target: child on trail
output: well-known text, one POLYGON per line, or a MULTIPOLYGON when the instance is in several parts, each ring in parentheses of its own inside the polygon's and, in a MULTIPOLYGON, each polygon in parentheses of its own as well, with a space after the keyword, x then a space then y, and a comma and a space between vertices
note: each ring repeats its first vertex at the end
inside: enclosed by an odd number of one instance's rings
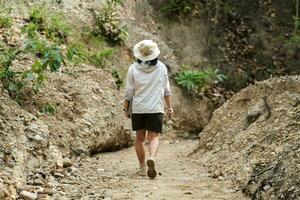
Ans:
POLYGON ((159 145, 159 140, 158 136, 162 131, 164 107, 164 99, 167 106, 167 114, 170 120, 172 117, 174 112, 172 107, 170 86, 168 76, 168 72, 166 66, 161 62, 158 59, 160 52, 156 43, 151 40, 143 40, 135 45, 133 49, 134 56, 138 60, 129 67, 127 75, 125 100, 123 109, 127 118, 131 117, 132 126, 132 130, 136 132, 136 136, 135 147, 140 166, 138 173, 138 175, 144 176, 147 175, 151 178, 155 178, 157 174, 155 166, 155 157, 156 157, 159 145), (144 143, 146 135, 149 142, 149 159, 145 163, 145 156, 144 143))

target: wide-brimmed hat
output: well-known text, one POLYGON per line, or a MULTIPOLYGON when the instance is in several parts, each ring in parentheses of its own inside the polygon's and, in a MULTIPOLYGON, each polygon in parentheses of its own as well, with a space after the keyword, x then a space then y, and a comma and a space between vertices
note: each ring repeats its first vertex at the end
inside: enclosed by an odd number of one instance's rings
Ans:
POLYGON ((158 57, 160 53, 160 51, 158 48, 157 44, 151 40, 142 40, 134 46, 133 51, 135 57, 142 61, 147 61, 152 60, 158 57))

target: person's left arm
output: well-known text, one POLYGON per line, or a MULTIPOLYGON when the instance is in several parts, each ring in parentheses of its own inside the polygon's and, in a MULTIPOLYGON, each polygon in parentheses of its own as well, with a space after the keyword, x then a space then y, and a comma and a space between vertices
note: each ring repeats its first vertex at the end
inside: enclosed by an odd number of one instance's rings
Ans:
POLYGON ((170 120, 173 117, 174 113, 174 111, 172 105, 172 101, 170 85, 167 71, 166 69, 166 73, 164 75, 165 88, 164 89, 164 97, 167 107, 167 114, 170 120))

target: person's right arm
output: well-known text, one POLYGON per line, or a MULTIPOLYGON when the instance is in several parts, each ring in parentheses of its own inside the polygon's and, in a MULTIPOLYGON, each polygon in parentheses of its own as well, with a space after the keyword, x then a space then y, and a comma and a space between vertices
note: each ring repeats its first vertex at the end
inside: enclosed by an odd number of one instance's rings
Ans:
POLYGON ((132 71, 132 67, 129 67, 127 74, 126 81, 126 86, 125 99, 123 104, 123 108, 125 115, 125 116, 129 118, 130 117, 129 114, 129 106, 131 99, 132 101, 134 86, 134 81, 132 71))

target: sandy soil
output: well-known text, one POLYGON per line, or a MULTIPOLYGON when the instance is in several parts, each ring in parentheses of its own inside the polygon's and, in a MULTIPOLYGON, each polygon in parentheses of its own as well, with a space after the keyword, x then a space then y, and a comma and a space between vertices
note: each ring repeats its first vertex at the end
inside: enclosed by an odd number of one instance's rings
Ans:
POLYGON ((60 180, 56 188, 57 192, 51 199, 78 199, 82 200, 99 199, 123 199, 132 199, 141 200, 146 199, 165 200, 182 199, 187 200, 191 199, 220 200, 240 200, 247 199, 242 193, 231 187, 230 182, 225 180, 212 179, 211 174, 207 173, 204 167, 201 167, 201 163, 193 158, 187 157, 188 153, 192 150, 198 141, 180 141, 176 142, 168 140, 163 140, 160 146, 159 155, 157 159, 157 167, 159 174, 157 178, 152 180, 147 177, 139 177, 134 174, 138 169, 138 165, 134 149, 133 147, 116 152, 100 154, 79 161, 74 164, 78 166, 78 171, 74 174, 66 177, 60 180))

